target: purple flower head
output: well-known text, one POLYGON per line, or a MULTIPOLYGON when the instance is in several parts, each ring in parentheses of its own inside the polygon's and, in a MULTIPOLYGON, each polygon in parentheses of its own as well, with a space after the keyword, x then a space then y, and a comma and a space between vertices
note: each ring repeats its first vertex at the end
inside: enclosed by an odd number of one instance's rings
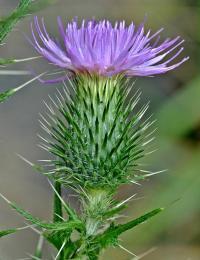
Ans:
MULTIPOLYGON (((77 19, 73 20, 64 27, 60 18, 58 16, 58 25, 61 37, 63 41, 63 47, 54 39, 48 33, 45 27, 43 18, 40 25, 37 16, 34 21, 34 27, 31 23, 33 39, 33 44, 36 50, 49 61, 58 67, 62 68, 65 71, 77 73, 88 73, 103 76, 111 76, 123 73, 128 76, 150 76, 164 73, 177 67, 187 60, 188 57, 184 58, 176 63, 171 62, 184 50, 181 46, 184 41, 179 36, 173 39, 167 39, 159 44, 160 37, 159 35, 162 29, 153 34, 149 31, 145 34, 143 22, 138 28, 132 23, 127 27, 124 21, 120 22, 116 22, 114 26, 108 20, 99 21, 91 20, 86 22, 84 19, 79 27, 77 19), (35 32, 37 32, 37 38, 35 32)), ((63 79, 61 77, 58 81, 63 79)))

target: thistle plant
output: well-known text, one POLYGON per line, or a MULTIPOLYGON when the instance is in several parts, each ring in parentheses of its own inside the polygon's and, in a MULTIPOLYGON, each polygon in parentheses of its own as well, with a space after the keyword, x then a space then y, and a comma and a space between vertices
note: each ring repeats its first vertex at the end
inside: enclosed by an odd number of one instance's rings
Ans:
MULTIPOLYGON (((162 29, 153 34, 149 31, 145 33, 143 22, 138 28, 132 23, 127 27, 124 22, 116 22, 114 26, 108 20, 100 21, 91 20, 82 22, 80 27, 76 18, 65 26, 58 17, 58 25, 62 42, 58 43, 47 31, 43 20, 36 17, 31 25, 32 39, 29 40, 38 53, 55 66, 59 73, 64 73, 61 77, 50 79, 38 78, 43 83, 49 84, 57 82, 61 82, 61 88, 57 90, 54 98, 50 97, 46 105, 48 112, 41 116, 40 124, 45 133, 40 135, 41 141, 41 147, 51 154, 51 159, 45 159, 41 165, 31 164, 36 170, 47 176, 54 192, 53 218, 51 222, 44 221, 32 215, 15 204, 7 200, 11 207, 37 228, 37 232, 58 250, 55 259, 89 259, 94 260, 98 258, 102 250, 112 246, 116 247, 120 246, 119 237, 122 233, 144 222, 162 211, 162 208, 158 208, 126 223, 121 224, 117 221, 131 197, 123 201, 116 200, 115 196, 119 187, 125 184, 136 184, 154 173, 141 169, 140 160, 148 153, 146 148, 153 139, 154 127, 152 117, 144 117, 149 105, 147 104, 139 108, 140 92, 136 91, 134 95, 130 97, 133 79, 137 76, 152 76, 165 73, 176 68, 186 61, 188 57, 181 59, 176 64, 172 62, 183 50, 183 41, 178 37, 171 39, 167 39, 160 43, 160 34, 162 29), (62 191, 67 188, 71 188, 76 192, 80 205, 80 211, 76 210, 63 199, 62 191)), ((40 248, 32 259, 42 259, 42 249, 40 248)), ((13 233, 19 229, 1 231, 1 236, 13 233)))

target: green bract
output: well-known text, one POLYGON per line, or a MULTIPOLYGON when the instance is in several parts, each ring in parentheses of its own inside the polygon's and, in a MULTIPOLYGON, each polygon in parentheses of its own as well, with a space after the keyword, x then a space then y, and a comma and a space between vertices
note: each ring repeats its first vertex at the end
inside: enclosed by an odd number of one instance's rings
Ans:
POLYGON ((47 105, 49 113, 46 119, 42 116, 42 120, 41 124, 51 138, 47 139, 43 138, 44 142, 41 146, 57 157, 49 163, 54 164, 54 169, 50 170, 51 175, 61 182, 73 186, 78 184, 82 187, 95 188, 103 187, 113 189, 124 183, 129 183, 134 180, 134 169, 137 164, 139 158, 144 157, 144 148, 147 129, 151 126, 152 122, 146 121, 142 123, 141 119, 148 108, 148 104, 141 108, 138 113, 134 112, 135 107, 138 103, 140 94, 136 93, 128 102, 128 96, 132 86, 129 85, 129 80, 121 76, 106 78, 94 76, 84 75, 73 78, 71 82, 73 93, 69 93, 67 88, 65 87, 62 92, 58 91, 57 101, 52 100, 51 104, 47 105))

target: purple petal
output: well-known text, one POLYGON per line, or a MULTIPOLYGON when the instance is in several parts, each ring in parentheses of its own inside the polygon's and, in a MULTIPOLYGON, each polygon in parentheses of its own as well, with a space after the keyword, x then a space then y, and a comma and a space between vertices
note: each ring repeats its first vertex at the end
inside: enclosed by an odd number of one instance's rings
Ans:
POLYGON ((65 46, 65 50, 49 35, 46 29, 43 17, 41 20, 41 27, 36 16, 34 22, 35 31, 37 32, 38 40, 31 25, 33 40, 31 43, 37 51, 53 64, 59 67, 64 68, 68 71, 76 73, 87 73, 110 77, 119 74, 123 73, 129 76, 150 76, 165 73, 176 68, 188 59, 188 57, 174 64, 168 65, 182 53, 183 47, 177 48, 185 42, 178 37, 171 39, 169 38, 160 43, 160 34, 163 28, 152 34, 150 30, 145 33, 143 21, 137 29, 133 23, 126 27, 125 21, 120 22, 116 22, 114 26, 108 21, 104 20, 99 22, 94 20, 82 21, 81 25, 79 28, 77 18, 74 19, 64 27, 60 17, 58 17, 58 25, 61 38, 65 46))

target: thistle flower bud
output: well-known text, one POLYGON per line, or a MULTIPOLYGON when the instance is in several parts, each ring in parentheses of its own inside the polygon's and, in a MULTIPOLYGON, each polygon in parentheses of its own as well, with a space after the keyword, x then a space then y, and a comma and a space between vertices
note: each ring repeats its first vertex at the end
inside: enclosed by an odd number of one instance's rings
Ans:
POLYGON ((127 101, 128 94, 131 88, 129 80, 122 76, 107 78, 87 75, 83 75, 73 79, 72 83, 74 91, 73 95, 70 95, 67 88, 64 88, 63 93, 59 92, 57 96, 57 102, 53 101, 51 105, 48 106, 51 120, 47 123, 46 119, 42 121, 42 126, 54 140, 47 140, 48 144, 42 146, 59 159, 53 161, 55 168, 52 172, 54 177, 59 179, 63 183, 69 184, 73 186, 78 184, 84 187, 92 188, 107 187, 111 189, 118 187, 121 183, 128 183, 134 179, 133 169, 136 164, 138 159, 144 155, 144 150, 143 141, 145 137, 145 133, 151 124, 150 122, 141 123, 141 120, 149 105, 142 107, 140 111, 131 116, 132 111, 138 103, 139 98, 139 94, 134 96, 131 100, 127 101))
POLYGON ((168 39, 159 44, 160 34, 162 29, 151 35, 150 29, 146 34, 143 22, 137 29, 133 23, 126 27, 125 22, 116 22, 114 26, 108 21, 83 21, 79 27, 76 18, 64 28, 60 18, 58 18, 59 29, 64 43, 65 50, 47 33, 43 18, 41 24, 36 16, 32 28, 33 40, 32 44, 39 53, 52 63, 66 72, 66 76, 52 81, 63 81, 72 72, 72 86, 74 90, 73 97, 69 94, 66 87, 57 99, 57 104, 53 101, 54 108, 49 108, 52 122, 47 124, 49 128, 42 123, 44 127, 54 140, 47 141, 48 145, 43 145, 49 152, 57 156, 59 160, 54 160, 55 169, 50 172, 63 183, 85 187, 106 187, 115 188, 124 183, 128 183, 134 180, 133 171, 138 159, 144 155, 144 147, 148 140, 144 140, 146 130, 151 126, 150 122, 141 123, 141 119, 149 106, 145 106, 131 118, 131 114, 140 97, 136 95, 128 102, 127 97, 130 89, 128 76, 150 76, 166 72, 176 68, 188 59, 187 57, 174 64, 168 65, 183 51, 182 42, 179 37, 168 39), (55 108, 59 113, 54 112, 55 108))

